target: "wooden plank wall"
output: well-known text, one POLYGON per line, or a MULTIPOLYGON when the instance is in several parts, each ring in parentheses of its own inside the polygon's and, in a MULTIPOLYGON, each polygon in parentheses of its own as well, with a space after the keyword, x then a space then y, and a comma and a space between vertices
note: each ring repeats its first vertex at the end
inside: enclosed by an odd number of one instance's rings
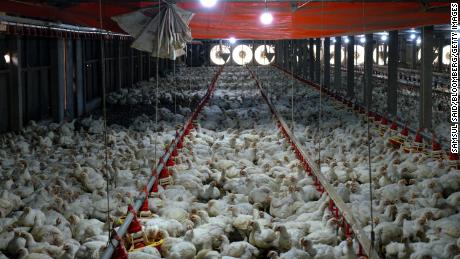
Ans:
MULTIPOLYGON (((83 38, 55 38, 32 36, 23 36, 0 34, 0 132, 15 131, 20 130, 31 121, 55 121, 70 120, 86 114, 99 107, 102 95, 101 48, 99 39, 83 38)), ((156 75, 156 58, 152 58, 148 53, 138 51, 130 48, 131 40, 112 39, 104 41, 106 89, 108 93, 124 88, 130 87, 139 81, 146 80, 156 75)), ((165 70, 173 62, 160 60, 160 71, 165 70)))

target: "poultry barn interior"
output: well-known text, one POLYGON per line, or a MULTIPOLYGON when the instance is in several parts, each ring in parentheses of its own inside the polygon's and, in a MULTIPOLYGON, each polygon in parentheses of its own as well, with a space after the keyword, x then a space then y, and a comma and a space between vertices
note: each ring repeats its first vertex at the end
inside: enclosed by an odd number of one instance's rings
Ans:
POLYGON ((2 0, 0 9, 0 258, 57 259, 164 258, 179 259, 250 258, 317 258, 460 259, 460 160, 451 146, 452 113, 458 113, 457 80, 450 75, 458 68, 457 4, 444 1, 315 0, 311 1, 273 0, 183 0, 171 1, 109 0, 2 0))

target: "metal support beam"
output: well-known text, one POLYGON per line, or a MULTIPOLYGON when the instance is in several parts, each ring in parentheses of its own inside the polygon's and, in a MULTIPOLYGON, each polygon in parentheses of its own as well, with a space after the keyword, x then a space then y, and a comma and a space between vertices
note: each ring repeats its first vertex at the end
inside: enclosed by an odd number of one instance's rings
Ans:
POLYGON ((138 58, 139 60, 138 59, 139 64, 138 75, 139 73, 138 81, 140 81, 144 80, 143 75, 144 66, 143 65, 143 54, 145 54, 141 51, 140 50, 138 58))
POLYGON ((319 38, 318 37, 315 41, 316 46, 315 68, 315 81, 318 83, 320 83, 321 79, 321 39, 319 38))
POLYGON ((347 46, 347 96, 351 98, 354 97, 354 43, 355 39, 354 36, 349 36, 349 42, 347 46))
POLYGON ((427 26, 422 28, 422 37, 421 58, 420 77, 421 75, 420 98, 420 118, 419 122, 420 124, 420 128, 426 128, 431 131, 432 127, 432 91, 433 67, 432 63, 433 59, 433 26, 427 26))
POLYGON ((417 49, 416 42, 414 39, 414 41, 410 43, 411 51, 411 67, 412 69, 416 69, 417 63, 417 49))
POLYGON ((373 56, 372 58, 374 41, 373 38, 373 34, 366 34, 365 37, 366 43, 365 41, 364 52, 364 72, 363 99, 365 107, 369 107, 370 109, 372 102, 372 91, 373 87, 372 83, 373 61, 373 56))
POLYGON ((389 41, 388 46, 389 44, 388 55, 388 76, 387 105, 387 110, 391 116, 397 116, 397 100, 398 78, 398 31, 391 31, 389 34, 389 41))
POLYGON ((64 118, 64 96, 65 80, 64 76, 65 70, 65 43, 64 39, 54 39, 52 41, 55 46, 51 47, 51 52, 50 50, 51 58, 51 64, 52 70, 51 74, 53 77, 51 91, 51 108, 53 120, 56 122, 61 122, 64 118))
POLYGON ((134 50, 133 48, 129 48, 129 60, 130 76, 129 81, 128 81, 130 85, 128 86, 131 87, 134 85, 134 65, 133 54, 134 50))
POLYGON ((83 61, 82 40, 80 39, 76 39, 75 46, 75 58, 76 58, 75 62, 76 66, 75 71, 76 95, 77 107, 77 116, 82 116, 85 110, 85 96, 83 84, 83 61))
POLYGON ((74 78, 73 74, 74 68, 74 56, 73 39, 65 39, 65 64, 64 62, 65 69, 65 87, 66 85, 65 94, 65 116, 68 118, 73 118, 76 116, 74 99, 75 101, 74 82, 74 78))
POLYGON ((325 38, 324 43, 324 86, 328 88, 330 87, 330 38, 328 37, 329 38, 325 38))
POLYGON ((115 91, 119 91, 122 87, 122 74, 123 76, 122 59, 121 55, 122 51, 122 41, 117 41, 117 63, 116 61, 117 67, 117 80, 115 88, 115 91))
POLYGON ((9 86, 10 92, 10 119, 10 124, 11 130, 16 131, 20 131, 23 127, 23 121, 24 117, 23 108, 23 94, 22 73, 21 68, 22 54, 22 39, 18 36, 9 36, 8 41, 9 49, 11 52, 11 62, 9 63, 10 77, 10 82, 9 86))
POLYGON ((336 40, 334 52, 334 85, 336 90, 338 90, 342 89, 342 78, 341 65, 342 67, 341 60, 341 46, 342 42, 341 37, 336 37, 336 40))
POLYGON ((442 58, 444 54, 443 52, 444 40, 443 36, 441 35, 439 35, 437 39, 438 49, 439 49, 438 54, 438 58, 437 69, 440 73, 441 72, 443 71, 443 67, 442 58))
POLYGON ((309 79, 313 81, 314 81, 314 71, 315 67, 314 58, 314 54, 313 50, 314 46, 314 39, 309 39, 309 79))

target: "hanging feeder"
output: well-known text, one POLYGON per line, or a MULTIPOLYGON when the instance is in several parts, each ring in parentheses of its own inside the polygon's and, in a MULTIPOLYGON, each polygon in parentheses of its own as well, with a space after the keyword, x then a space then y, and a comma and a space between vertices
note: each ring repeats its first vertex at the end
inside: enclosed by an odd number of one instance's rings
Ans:
POLYGON ((388 128, 388 119, 386 118, 386 114, 382 117, 381 122, 379 126, 379 132, 380 136, 382 136, 383 138, 383 136, 387 130, 388 128))
POLYGON ((389 144, 393 146, 393 148, 398 149, 406 142, 408 135, 409 132, 406 124, 405 126, 397 136, 394 136, 389 139, 389 144))
POLYGON ((425 148, 425 144, 424 144, 422 135, 420 134, 420 130, 422 129, 418 129, 416 133, 414 141, 412 142, 410 146, 405 146, 403 150, 407 153, 418 153, 423 152, 425 148))
POLYGON ((460 164, 459 155, 458 153, 454 153, 450 152, 449 159, 449 163, 450 167, 457 169, 460 169, 460 164))
POLYGON ((432 147, 431 154, 429 154, 432 158, 437 159, 443 159, 444 157, 444 153, 440 144, 436 139, 436 137, 434 133, 432 135, 432 147))

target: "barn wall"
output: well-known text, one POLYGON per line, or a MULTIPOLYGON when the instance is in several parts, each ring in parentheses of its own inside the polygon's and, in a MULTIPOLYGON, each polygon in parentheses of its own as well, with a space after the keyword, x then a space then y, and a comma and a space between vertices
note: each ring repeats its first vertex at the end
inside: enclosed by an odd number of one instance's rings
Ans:
MULTIPOLYGON (((102 95, 101 48, 99 38, 82 37, 53 38, 36 35, 22 35, 0 34, 0 132, 20 130, 31 121, 56 121, 69 120, 86 114, 100 107, 102 95)), ((130 48, 131 40, 127 39, 104 39, 105 65, 105 79, 107 93, 129 87, 140 81, 155 77, 156 71, 156 60, 147 53, 130 48)), ((159 65, 160 75, 164 75, 172 61, 160 60, 159 65)))

